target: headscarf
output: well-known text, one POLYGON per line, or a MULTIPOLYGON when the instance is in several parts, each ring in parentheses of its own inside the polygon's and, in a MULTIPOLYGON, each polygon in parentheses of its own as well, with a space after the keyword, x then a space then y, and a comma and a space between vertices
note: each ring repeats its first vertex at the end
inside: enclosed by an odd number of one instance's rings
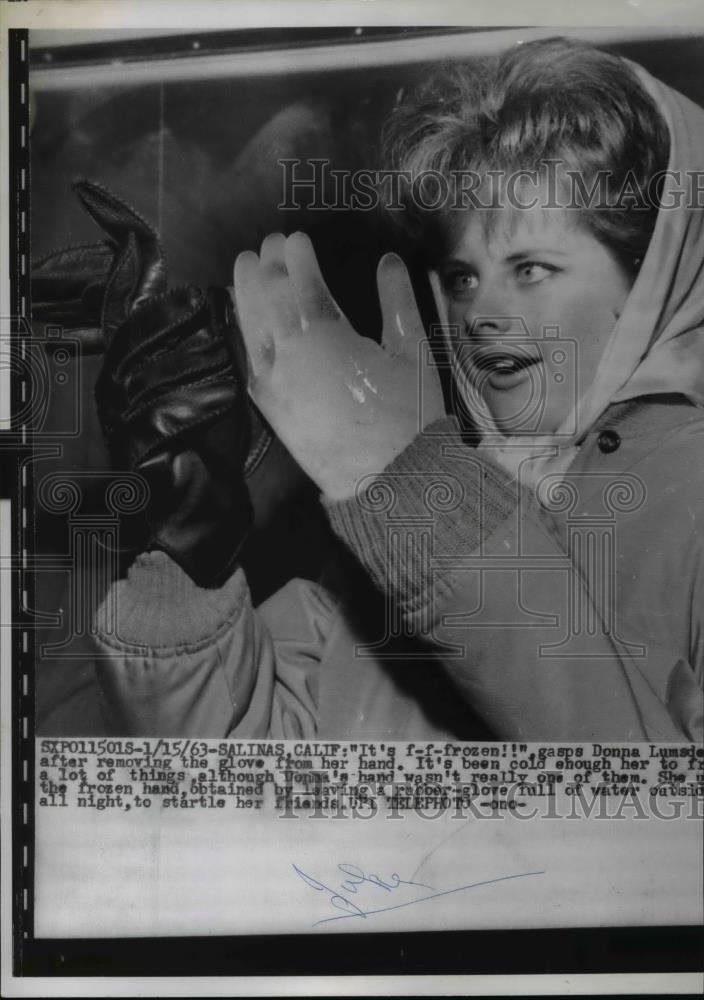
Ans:
MULTIPOLYGON (((594 379, 577 405, 578 415, 573 411, 555 433, 536 437, 507 438, 502 446, 490 448, 494 460, 514 473, 524 456, 532 452, 543 455, 535 474, 564 472, 577 454, 579 443, 609 405, 649 394, 682 394, 697 406, 704 406, 704 111, 686 97, 656 79, 640 66, 629 64, 660 110, 670 132, 669 168, 662 187, 661 204, 652 238, 636 279, 605 348, 594 379), (568 428, 578 427, 577 432, 570 434, 568 428)), ((448 322, 436 274, 430 276, 443 324, 448 322)), ((479 427, 492 426, 487 409, 481 402, 473 414, 479 427)), ((477 393, 469 392, 469 406, 477 407, 477 393)), ((489 435, 494 442, 502 437, 497 432, 489 435)))
POLYGON ((697 405, 704 405, 704 111, 681 94, 655 79, 640 67, 632 65, 642 83, 657 105, 670 131, 670 158, 655 229, 640 271, 603 355, 594 381, 583 404, 583 415, 595 418, 611 403, 655 393, 681 393, 697 405), (683 193, 678 206, 668 207, 678 196, 678 191, 683 193), (701 187, 697 192, 697 171, 701 187))

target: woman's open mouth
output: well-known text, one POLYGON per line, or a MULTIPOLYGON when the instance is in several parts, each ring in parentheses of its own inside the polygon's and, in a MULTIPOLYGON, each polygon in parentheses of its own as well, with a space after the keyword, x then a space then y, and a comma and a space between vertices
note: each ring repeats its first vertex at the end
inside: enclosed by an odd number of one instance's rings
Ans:
POLYGON ((481 389, 489 386, 494 389, 507 390, 515 387, 531 376, 530 368, 543 362, 539 353, 516 345, 511 347, 495 344, 472 351, 468 359, 468 370, 477 388, 481 389))

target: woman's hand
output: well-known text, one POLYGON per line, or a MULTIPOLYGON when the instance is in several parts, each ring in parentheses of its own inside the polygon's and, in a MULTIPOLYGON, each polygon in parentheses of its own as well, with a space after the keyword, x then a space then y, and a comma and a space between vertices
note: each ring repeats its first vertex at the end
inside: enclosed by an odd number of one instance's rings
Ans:
POLYGON ((300 232, 286 238, 280 233, 265 238, 259 255, 245 251, 236 260, 234 277, 236 309, 249 356, 249 394, 295 459, 330 499, 349 498, 362 477, 381 472, 424 427, 445 414, 439 377, 428 351, 420 349, 425 336, 406 268, 400 258, 390 253, 383 257, 376 272, 383 320, 382 347, 355 332, 333 299, 321 275, 310 239, 300 232))

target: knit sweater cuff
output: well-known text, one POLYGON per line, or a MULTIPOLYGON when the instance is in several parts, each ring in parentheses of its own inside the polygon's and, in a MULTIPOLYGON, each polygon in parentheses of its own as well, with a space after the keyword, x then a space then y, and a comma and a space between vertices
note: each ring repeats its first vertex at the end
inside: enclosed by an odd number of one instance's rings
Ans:
POLYGON ((432 587, 441 588, 461 557, 473 555, 483 544, 517 509, 519 488, 506 472, 490 463, 476 450, 463 443, 455 417, 445 417, 428 426, 381 474, 361 481, 354 497, 341 501, 322 500, 333 530, 349 546, 380 588, 392 596, 404 612, 411 613, 427 605, 432 587))
POLYGON ((146 646, 153 650, 164 651, 184 646, 193 647, 212 641, 221 629, 239 616, 248 589, 242 570, 237 570, 221 588, 205 589, 197 586, 172 558, 160 550, 139 555, 130 568, 126 578, 113 584, 96 613, 94 624, 98 637, 112 645, 146 646))

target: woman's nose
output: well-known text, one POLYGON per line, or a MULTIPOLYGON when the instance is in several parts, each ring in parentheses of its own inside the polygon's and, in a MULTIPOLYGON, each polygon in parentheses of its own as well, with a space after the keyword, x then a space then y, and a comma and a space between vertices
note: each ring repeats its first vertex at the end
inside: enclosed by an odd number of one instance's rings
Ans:
POLYGON ((509 295, 497 288, 480 286, 468 305, 463 317, 467 336, 493 336, 511 333, 521 326, 520 319, 514 312, 509 295))
POLYGON ((468 337, 476 337, 502 335, 511 333, 520 326, 520 319, 506 314, 480 314, 474 310, 471 316, 465 318, 468 337))

